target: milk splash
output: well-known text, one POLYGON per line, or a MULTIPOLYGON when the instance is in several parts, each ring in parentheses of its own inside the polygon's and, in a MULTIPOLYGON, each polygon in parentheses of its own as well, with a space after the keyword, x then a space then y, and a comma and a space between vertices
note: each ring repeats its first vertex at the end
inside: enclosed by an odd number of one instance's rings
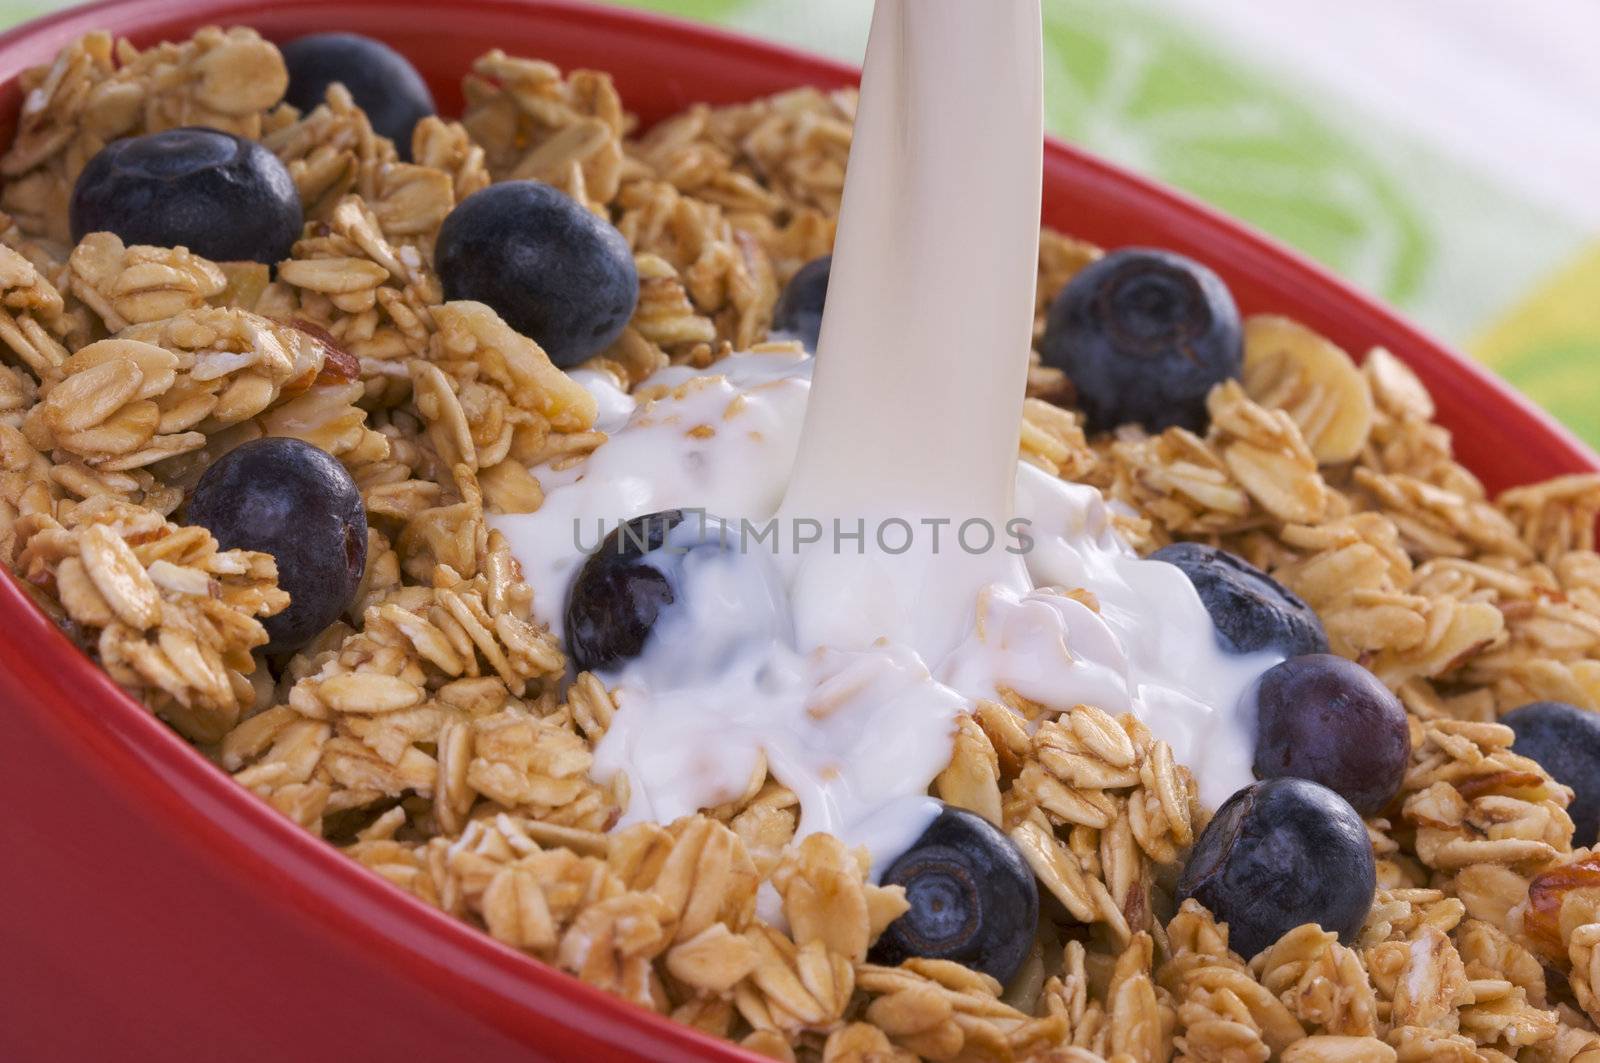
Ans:
MULTIPOLYGON (((683 608, 664 619, 640 658, 601 677, 616 690, 620 708, 596 752, 596 777, 627 773, 632 797, 623 822, 664 821, 739 799, 769 771, 801 800, 801 832, 826 831, 869 848, 881 863, 912 843, 937 810, 925 792, 949 759, 954 723, 980 699, 999 699, 1003 688, 1056 709, 1083 703, 1138 715, 1197 775, 1203 800, 1214 806, 1251 780, 1251 721, 1238 710, 1241 693, 1279 656, 1224 654, 1204 606, 1184 574, 1164 562, 1140 559, 1115 531, 1110 509, 1095 488, 1063 481, 1011 459, 1016 518, 1026 522, 1029 547, 1016 557, 1028 583, 986 585, 966 605, 960 638, 948 653, 931 659, 888 639, 856 647, 803 648, 788 625, 752 630, 750 603, 786 594, 785 553, 762 543, 685 567, 683 608)), ((559 631, 567 588, 600 530, 648 513, 702 507, 727 520, 763 523, 775 516, 792 468, 809 393, 811 361, 783 355, 734 355, 705 371, 664 370, 641 390, 670 393, 643 405, 585 462, 568 470, 537 469, 547 497, 536 514, 494 517, 533 586, 536 617, 559 631)))
POLYGON ((769 773, 799 798, 801 834, 824 830, 870 850, 879 866, 912 844, 938 811, 926 792, 949 760, 959 715, 1007 690, 1063 712, 1079 702, 1137 715, 1197 773, 1202 799, 1214 806, 1252 779, 1250 723, 1238 710, 1241 693, 1277 656, 1223 654, 1207 612, 1186 577, 1170 564, 1139 559, 1114 530, 1107 505, 1094 488, 1063 482, 1016 460, 1034 300, 1042 146, 1039 0, 879 0, 873 23, 817 358, 736 354, 704 371, 665 369, 639 388, 657 398, 639 405, 599 373, 576 374, 596 398, 607 441, 576 467, 535 470, 547 494, 537 513, 495 518, 534 589, 536 615, 558 633, 568 586, 601 530, 665 509, 700 509, 726 521, 834 527, 1026 528, 1027 548, 998 531, 991 549, 937 548, 926 535, 898 552, 869 534, 846 550, 833 535, 713 555, 684 567, 681 608, 660 622, 640 657, 601 677, 616 693, 619 708, 595 755, 596 778, 627 774, 631 799, 622 822, 664 821, 750 796, 769 773), (777 598, 781 623, 750 622, 750 604, 777 598))

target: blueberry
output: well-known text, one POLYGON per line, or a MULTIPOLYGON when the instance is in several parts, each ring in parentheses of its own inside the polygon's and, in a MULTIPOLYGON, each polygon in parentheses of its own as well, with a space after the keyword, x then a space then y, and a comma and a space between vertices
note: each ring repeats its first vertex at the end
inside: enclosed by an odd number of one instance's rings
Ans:
POLYGON ((1241 375, 1242 333, 1238 310, 1226 285, 1207 267, 1174 252, 1142 248, 1126 248, 1102 257, 1076 274, 1052 303, 1040 349, 1043 363, 1060 369, 1071 379, 1090 431, 1106 431, 1125 424, 1138 424, 1153 432, 1175 425, 1202 432, 1209 420, 1204 399, 1215 384, 1241 375))
POLYGON ((305 114, 324 102, 327 87, 336 82, 343 84, 366 115, 376 133, 392 140, 402 159, 409 160, 413 129, 420 119, 436 113, 434 99, 420 74, 404 57, 390 47, 374 39, 351 33, 322 33, 300 37, 285 44, 280 48, 289 76, 289 85, 284 100, 305 114))
POLYGON ((1600 826, 1600 715, 1564 702, 1544 701, 1524 705, 1502 716, 1500 722, 1510 727, 1515 735, 1512 751, 1537 762, 1558 782, 1572 788, 1576 796, 1567 810, 1575 826, 1573 847, 1594 846, 1600 826))
POLYGON ((553 187, 534 181, 505 181, 476 192, 457 205, 440 227, 434 256, 447 300, 476 300, 490 305, 514 328, 538 342, 557 365, 571 367, 604 350, 620 335, 638 302, 638 278, 629 245, 616 229, 553 187))
POLYGON ((286 259, 303 226, 302 206, 294 183, 281 161, 259 143, 214 130, 189 127, 113 141, 92 157, 77 179, 70 206, 70 226, 74 242, 93 232, 111 231, 128 244, 182 247, 213 261, 255 261, 270 264, 286 259))
POLYGON ((610 532, 582 566, 569 588, 565 614, 565 632, 569 654, 579 670, 610 670, 641 657, 650 644, 650 679, 665 690, 698 675, 719 674, 751 641, 792 641, 788 608, 780 578, 768 552, 738 550, 738 531, 698 510, 666 510, 632 519, 610 532))
POLYGON ((1178 901, 1194 898, 1229 926, 1230 946, 1247 959, 1258 954, 1289 930, 1313 922, 1348 942, 1368 914, 1376 888, 1375 863, 1371 844, 1360 816, 1339 796, 1314 781, 1284 778, 1258 782, 1237 792, 1224 803, 1197 842, 1178 881, 1178 901))
POLYGON ((280 587, 291 596, 286 610, 263 621, 270 638, 267 653, 289 652, 305 645, 349 607, 363 575, 367 550, 367 519, 360 493, 346 469, 328 453, 295 438, 270 437, 246 443, 225 454, 205 471, 188 501, 185 521, 208 529, 224 549, 244 549, 269 553, 276 559, 280 587))
POLYGON ((1293 777, 1312 780, 1334 790, 1362 815, 1376 815, 1384 810, 1400 789, 1410 756, 1410 736, 1405 710, 1398 698, 1373 674, 1351 660, 1328 654, 1310 654, 1289 658, 1265 672, 1245 697, 1253 703, 1256 719, 1255 775, 1259 778, 1293 777))
POLYGON ((949 960, 990 975, 1005 985, 1018 972, 1033 942, 1038 918, 1038 892, 1031 869, 1011 841, 981 816, 947 805, 915 844, 892 863, 882 877, 882 885, 904 885, 910 909, 888 926, 871 951, 871 962, 894 966, 913 956, 949 960))
POLYGON ((807 351, 814 353, 817 346, 831 267, 831 255, 824 255, 805 264, 791 278, 781 293, 774 307, 772 327, 774 331, 788 333, 798 337, 807 351))
POLYGON ((1322 623, 1310 606, 1267 574, 1229 552, 1203 544, 1180 541, 1156 551, 1149 558, 1169 563, 1181 569, 1193 584, 1216 627, 1219 643, 1230 653, 1271 651, 1290 656, 1328 652, 1328 641, 1322 623))

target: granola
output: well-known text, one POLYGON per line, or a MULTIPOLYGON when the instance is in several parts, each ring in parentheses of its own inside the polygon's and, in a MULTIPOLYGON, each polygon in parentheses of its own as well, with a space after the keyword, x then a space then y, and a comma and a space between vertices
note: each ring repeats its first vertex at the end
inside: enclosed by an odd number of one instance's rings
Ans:
MULTIPOLYGON (((1143 552, 1183 538, 1220 544, 1270 571, 1321 614, 1335 652, 1362 662, 1400 695, 1410 715, 1413 751, 1400 798, 1369 823, 1381 889, 1355 941, 1305 924, 1252 958, 1229 951, 1228 930, 1193 900, 1174 906, 1174 878, 1207 817, 1189 770, 1134 715, 1006 697, 961 717, 935 795, 1004 829, 1038 879, 1044 910, 1028 961, 1011 986, 946 961, 870 962, 871 943, 908 905, 901 887, 873 884, 863 854, 822 833, 798 839, 798 798, 760 765, 743 795, 675 822, 611 830, 630 801, 626 777, 592 778, 595 747, 624 708, 592 673, 572 678, 560 642, 532 618, 533 591, 487 514, 537 511, 545 495, 532 466, 580 460, 603 441, 593 397, 484 303, 446 300, 431 257, 439 225, 457 202, 495 180, 539 178, 616 226, 635 255, 641 298, 623 337, 588 364, 627 388, 668 364, 704 365, 765 342, 781 283, 831 246, 855 108, 854 93, 803 89, 728 108, 697 105, 639 135, 608 76, 490 52, 465 77, 462 120, 419 123, 405 163, 340 86, 308 114, 280 104, 287 76, 277 50, 249 29, 210 29, 148 50, 91 33, 21 79, 27 99, 0 172, 0 546, 17 578, 114 680, 268 804, 392 883, 519 950, 643 1006, 776 1059, 1360 1063, 1437 1060, 1597 1063, 1600 1048, 1600 857, 1572 845, 1571 792, 1512 749, 1500 714, 1540 697, 1600 710, 1600 475, 1568 476, 1490 496, 1452 454, 1424 386, 1381 348, 1360 362, 1297 322, 1266 316, 1248 321, 1243 378, 1210 393, 1211 430, 1086 434, 1063 375, 1033 359, 1020 458, 1054 475, 1094 485, 1118 505, 1117 527, 1143 552), (67 232, 67 195, 87 160, 112 138, 198 124, 259 139, 287 165, 305 208, 306 231, 277 269, 67 232), (347 613, 290 659, 265 660, 263 620, 286 607, 271 555, 222 549, 207 531, 173 519, 206 464, 249 439, 297 436, 336 455, 359 485, 371 524, 365 578, 347 613)), ((1051 299, 1100 249, 1047 230, 1040 244, 1037 343, 1051 299)))

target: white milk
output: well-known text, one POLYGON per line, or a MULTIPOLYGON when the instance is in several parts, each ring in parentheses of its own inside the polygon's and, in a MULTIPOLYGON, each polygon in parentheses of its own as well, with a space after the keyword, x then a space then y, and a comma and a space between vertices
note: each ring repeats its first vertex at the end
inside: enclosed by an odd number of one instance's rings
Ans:
POLYGON ((805 371, 806 361, 790 355, 746 355, 719 364, 726 375, 701 375, 673 367, 653 376, 646 387, 684 388, 680 396, 633 413, 635 402, 602 373, 573 374, 595 397, 602 414, 627 430, 612 429, 609 440, 578 465, 563 470, 537 469, 546 498, 536 515, 501 519, 534 593, 537 613, 559 637, 566 589, 587 551, 593 550, 605 533, 630 518, 666 508, 698 507, 725 519, 771 516, 782 498, 786 476, 769 477, 772 468, 787 469, 795 453, 809 383, 792 375, 805 371), (735 422, 727 419, 730 406, 738 411, 735 422))
MULTIPOLYGON (((735 799, 763 765, 802 799, 802 831, 825 830, 889 859, 916 838, 937 809, 923 794, 949 758, 953 721, 979 698, 996 698, 1003 687, 1061 711, 1081 702, 1140 716, 1196 772, 1205 803, 1215 806, 1251 780, 1251 719, 1237 711, 1242 691, 1280 656, 1224 654, 1203 605, 1186 577, 1172 565, 1138 558, 1113 529, 1108 506, 1093 487, 1065 482, 1011 459, 1016 515, 1027 521, 1026 585, 988 584, 964 607, 961 640, 949 653, 929 659, 898 643, 803 651, 788 625, 762 626, 760 603, 781 596, 791 542, 754 539, 776 513, 792 469, 811 386, 812 360, 764 354, 734 356, 701 373, 670 368, 643 385, 671 393, 634 409, 627 395, 617 403, 627 422, 584 462, 566 470, 536 469, 548 493, 538 513, 494 518, 534 587, 536 617, 559 631, 568 585, 601 534, 623 520, 667 509, 700 508, 752 531, 724 563, 687 567, 683 609, 664 618, 642 657, 602 678, 617 689, 621 709, 597 750, 596 777, 627 772, 633 797, 623 823, 670 819, 735 799), (1098 612, 1064 594, 1031 588, 1087 588, 1098 600, 1098 612)), ((614 386, 602 379, 584 379, 591 391, 614 386)))
MULTIPOLYGON (((879 0, 874 14, 818 350, 815 391, 783 512, 785 517, 879 521, 885 517, 947 519, 953 528, 974 517, 999 528, 1011 514, 1011 466, 1015 459, 1030 343, 1036 273, 1042 157, 1041 27, 1039 0, 879 0)), ((865 556, 817 548, 801 556, 792 578, 798 635, 803 645, 861 646, 886 637, 934 658, 950 650, 967 626, 976 592, 987 584, 1025 582, 1009 554, 933 550, 921 535, 912 551, 894 557, 869 547, 865 556)))
POLYGON ((1197 592, 1176 567, 1137 558, 1111 527, 1107 506, 1094 488, 1062 482, 1016 460, 1033 307, 1041 163, 1039 3, 1035 0, 878 0, 817 358, 738 354, 704 371, 665 369, 638 389, 657 398, 638 404, 603 373, 574 374, 595 395, 607 441, 576 467, 535 470, 547 493, 538 513, 495 518, 535 591, 535 614, 559 634, 568 584, 603 534, 624 520, 665 509, 700 509, 734 524, 734 550, 685 559, 680 607, 662 618, 640 657, 601 677, 618 692, 619 712, 596 750, 595 777, 627 773, 632 797, 622 823, 670 819, 739 798, 767 770, 800 798, 801 832, 826 831, 867 847, 880 867, 912 843, 938 812, 926 791, 948 760, 957 717, 1006 688, 1062 712, 1081 702, 1140 716, 1198 776, 1204 801, 1214 806, 1251 780, 1251 722, 1238 711, 1241 693, 1279 657, 1224 655, 1197 592), (995 530, 994 546, 968 553, 955 534, 969 520, 995 530), (912 530, 911 548, 897 554, 873 533, 892 517, 912 530), (1030 550, 1004 532, 1012 515, 1029 521, 1030 550), (867 530, 860 542, 834 540, 833 522, 867 530), (797 522, 815 521, 822 541, 800 543, 797 522), (1097 609, 1061 593, 1086 588, 1097 609), (946 520, 937 550, 927 520, 946 520))

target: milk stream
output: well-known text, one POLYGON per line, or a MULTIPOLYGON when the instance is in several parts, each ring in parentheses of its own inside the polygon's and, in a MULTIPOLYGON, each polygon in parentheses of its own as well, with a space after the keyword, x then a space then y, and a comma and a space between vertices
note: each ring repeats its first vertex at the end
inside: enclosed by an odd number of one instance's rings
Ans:
POLYGON ((1016 460, 1034 297, 1041 167, 1039 0, 878 0, 817 357, 737 353, 705 370, 663 369, 629 396, 601 372, 574 374, 595 397, 606 442, 575 467, 535 469, 546 495, 537 513, 494 518, 533 586, 535 615, 559 635, 569 583, 602 536, 625 520, 666 509, 700 509, 735 528, 733 549, 685 560, 680 606, 660 620, 641 656, 600 677, 617 692, 618 712, 595 752, 594 777, 628 776, 630 800, 621 823, 669 820, 739 799, 769 773, 798 796, 801 834, 824 830, 871 852, 876 871, 912 844, 939 810, 927 790, 949 760, 958 716, 1008 690, 1062 713, 1081 703, 1138 715, 1196 773, 1203 801, 1215 807, 1251 779, 1252 723, 1240 709, 1241 694, 1278 656, 1225 654, 1195 589, 1176 567, 1138 558, 1115 531, 1108 506, 1093 487, 1064 482, 1016 460), (958 532, 970 522, 994 535, 975 544, 958 532))
MULTIPOLYGON (((1036 278, 1042 155, 1041 17, 1037 0, 878 0, 871 30, 818 350, 815 390, 782 514, 822 521, 888 518, 949 520, 953 529, 974 518, 998 527, 1011 515, 1011 478, 1027 371, 1036 278)), ((817 545, 799 558, 791 579, 801 644, 859 647, 886 637, 936 659, 958 641, 979 588, 996 581, 1021 586, 1022 575, 1005 552, 934 551, 926 540, 902 555, 887 555, 870 542, 864 556, 817 545)))

